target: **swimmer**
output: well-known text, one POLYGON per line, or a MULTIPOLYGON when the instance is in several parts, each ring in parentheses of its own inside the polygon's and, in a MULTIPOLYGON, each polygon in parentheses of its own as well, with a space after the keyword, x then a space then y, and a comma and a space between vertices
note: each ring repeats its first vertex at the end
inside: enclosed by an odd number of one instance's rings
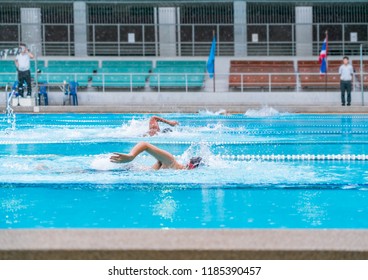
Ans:
POLYGON ((49 167, 47 165, 43 164, 39 164, 34 168, 39 171, 45 170, 49 170, 49 167))
POLYGON ((140 142, 131 150, 129 154, 115 153, 110 157, 110 161, 114 163, 127 163, 132 161, 140 154, 145 151, 154 157, 158 161, 151 168, 155 170, 164 169, 170 169, 181 170, 185 169, 189 170, 197 168, 201 164, 202 158, 198 157, 191 158, 187 165, 183 165, 177 162, 172 154, 153 145, 146 142, 140 142))
MULTIPOLYGON (((160 128, 158 124, 158 122, 162 122, 170 125, 171 126, 175 126, 179 124, 177 121, 170 121, 163 118, 156 116, 152 116, 149 122, 149 131, 143 136, 153 136, 158 134, 159 131, 160 133, 160 128)), ((171 132, 173 131, 169 128, 165 128, 162 132, 163 133, 171 132)))

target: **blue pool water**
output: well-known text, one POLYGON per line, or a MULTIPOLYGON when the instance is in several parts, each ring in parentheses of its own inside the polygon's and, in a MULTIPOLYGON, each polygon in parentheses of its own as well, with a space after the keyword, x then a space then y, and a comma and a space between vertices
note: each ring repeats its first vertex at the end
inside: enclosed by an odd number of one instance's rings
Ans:
POLYGON ((150 115, 132 114, 63 114, 47 115, 17 114, 15 130, 10 130, 4 116, 0 123, 0 228, 346 228, 368 228, 368 115, 307 115, 279 114, 270 110, 267 115, 257 111, 242 115, 223 116, 205 112, 198 114, 167 114, 162 117, 179 121, 180 125, 171 133, 148 138, 141 136, 146 132, 150 115), (146 170, 155 161, 146 154, 140 156, 131 164, 115 164, 108 162, 111 152, 128 152, 138 141, 147 141, 173 153, 179 161, 185 163, 190 157, 198 155, 205 159, 205 166, 193 171, 146 170))

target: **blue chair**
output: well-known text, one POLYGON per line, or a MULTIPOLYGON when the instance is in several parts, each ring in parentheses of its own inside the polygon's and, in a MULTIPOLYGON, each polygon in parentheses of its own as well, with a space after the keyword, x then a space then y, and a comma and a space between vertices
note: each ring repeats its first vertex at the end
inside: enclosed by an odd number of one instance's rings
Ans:
POLYGON ((66 90, 65 94, 69 96, 69 102, 71 105, 70 98, 72 98, 73 104, 74 106, 78 106, 78 99, 77 95, 78 89, 78 82, 72 81, 71 83, 70 81, 68 88, 66 90))
POLYGON ((38 101, 38 103, 39 107, 41 105, 41 101, 43 98, 44 104, 46 107, 48 104, 48 94, 47 89, 48 91, 47 83, 39 83, 38 101))
POLYGON ((9 94, 9 98, 12 94, 14 97, 18 97, 19 96, 18 89, 18 81, 15 81, 13 84, 12 89, 11 87, 11 92, 9 94))

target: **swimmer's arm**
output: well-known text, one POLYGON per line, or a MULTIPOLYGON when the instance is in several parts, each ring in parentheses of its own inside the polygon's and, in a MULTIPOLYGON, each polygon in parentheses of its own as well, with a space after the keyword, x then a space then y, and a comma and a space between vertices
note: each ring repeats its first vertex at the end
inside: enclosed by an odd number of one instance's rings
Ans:
POLYGON ((155 118, 156 121, 159 121, 170 125, 171 126, 175 126, 179 124, 177 121, 173 121, 167 120, 163 118, 156 116, 152 117, 155 118))
POLYGON ((176 163, 174 156, 170 153, 153 145, 146 142, 141 142, 134 147, 131 153, 132 153, 135 148, 142 149, 148 153, 152 156, 163 165, 170 166, 176 163))
POLYGON ((166 151, 146 142, 140 142, 131 150, 129 154, 115 153, 110 157, 110 161, 116 163, 125 163, 130 162, 135 159, 135 157, 145 151, 151 155, 158 161, 167 166, 169 166, 177 164, 177 163, 173 155, 166 151))
POLYGON ((152 167, 153 170, 159 170, 161 168, 162 164, 160 161, 157 161, 152 167))
POLYGON ((114 163, 127 163, 132 161, 135 157, 129 154, 125 154, 114 152, 112 156, 110 157, 110 161, 114 163))

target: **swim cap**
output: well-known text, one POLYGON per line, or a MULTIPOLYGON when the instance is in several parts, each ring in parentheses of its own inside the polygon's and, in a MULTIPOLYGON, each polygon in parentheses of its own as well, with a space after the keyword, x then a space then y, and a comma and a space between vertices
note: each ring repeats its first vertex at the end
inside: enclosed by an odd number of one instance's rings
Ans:
POLYGON ((195 157, 191 158, 188 165, 187 165, 189 170, 197 168, 201 163, 202 159, 201 157, 195 157))
POLYGON ((162 130, 162 133, 167 133, 172 132, 172 129, 168 128, 166 128, 162 130))

